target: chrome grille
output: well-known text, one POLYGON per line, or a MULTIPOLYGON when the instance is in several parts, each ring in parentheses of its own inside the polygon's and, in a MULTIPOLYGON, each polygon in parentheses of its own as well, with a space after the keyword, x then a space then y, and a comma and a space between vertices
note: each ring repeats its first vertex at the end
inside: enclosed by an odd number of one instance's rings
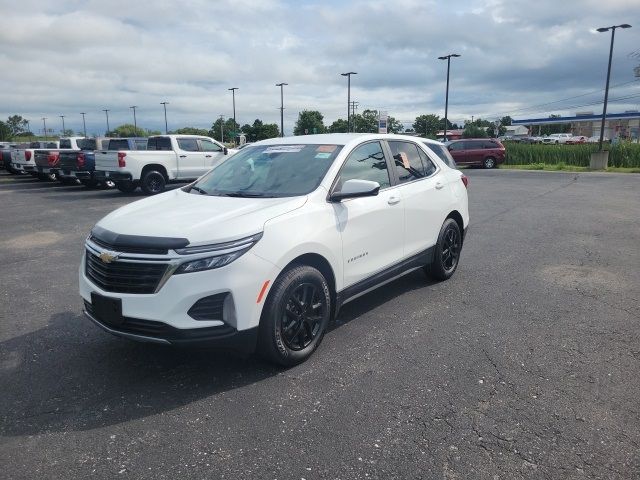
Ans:
POLYGON ((116 261, 111 263, 104 263, 91 251, 86 249, 85 273, 92 282, 105 291, 118 293, 147 294, 154 293, 167 270, 168 264, 164 263, 148 263, 116 261))

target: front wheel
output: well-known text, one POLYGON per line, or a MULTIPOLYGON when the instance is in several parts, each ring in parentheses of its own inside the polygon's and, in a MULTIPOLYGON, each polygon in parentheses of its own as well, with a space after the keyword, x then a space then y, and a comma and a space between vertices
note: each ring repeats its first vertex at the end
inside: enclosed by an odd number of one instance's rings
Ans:
POLYGON ((268 360, 284 366, 292 366, 303 362, 311 355, 321 342, 330 318, 331 304, 329 288, 326 279, 317 269, 303 264, 291 268, 281 274, 276 280, 267 298, 261 317, 258 344, 258 350, 268 360))
POLYGON ((491 157, 488 157, 484 159, 483 163, 483 167, 486 169, 490 169, 495 167, 496 166, 496 162, 495 158, 491 157))
POLYGON ((458 265, 462 246, 462 237, 459 225, 454 219, 448 218, 444 223, 439 234, 438 240, 436 244, 432 264, 425 269, 427 274, 434 279, 442 281, 450 278, 454 273, 458 265))
POLYGON ((144 193, 148 195, 154 195, 163 192, 166 184, 166 180, 163 174, 157 171, 150 171, 145 173, 140 183, 141 188, 144 193))

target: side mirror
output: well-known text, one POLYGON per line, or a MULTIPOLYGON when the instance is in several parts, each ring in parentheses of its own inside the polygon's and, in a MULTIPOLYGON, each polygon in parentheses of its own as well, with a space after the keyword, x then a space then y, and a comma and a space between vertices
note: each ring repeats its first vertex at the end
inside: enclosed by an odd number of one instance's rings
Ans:
POLYGON ((224 147, 223 150, 224 155, 228 155, 228 148, 226 147, 224 147))
POLYGON ((335 191, 331 194, 330 199, 331 202, 339 202, 344 199, 370 196, 374 196, 378 195, 380 188, 380 183, 366 180, 352 179, 344 182, 340 191, 335 191))

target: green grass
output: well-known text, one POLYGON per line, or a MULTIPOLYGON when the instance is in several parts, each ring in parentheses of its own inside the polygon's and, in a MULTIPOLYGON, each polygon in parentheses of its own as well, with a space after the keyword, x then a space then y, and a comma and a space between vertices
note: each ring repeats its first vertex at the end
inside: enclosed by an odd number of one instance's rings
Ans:
MULTIPOLYGON (((561 171, 578 172, 586 172, 590 171, 589 167, 571 165, 567 165, 562 163, 554 164, 532 163, 534 164, 520 165, 508 165, 504 164, 499 167, 506 169, 527 170, 561 171)), ((640 167, 610 167, 605 171, 609 172, 626 173, 640 173, 640 167)))
MULTIPOLYGON (((558 170, 564 170, 570 167, 589 167, 590 154, 598 149, 598 144, 563 145, 523 144, 510 142, 505 142, 506 154, 505 165, 558 165, 558 170)), ((626 143, 627 142, 614 145, 608 145, 604 147, 609 150, 609 166, 617 168, 640 168, 640 144, 626 143)), ((535 169, 547 169, 539 167, 535 169)))

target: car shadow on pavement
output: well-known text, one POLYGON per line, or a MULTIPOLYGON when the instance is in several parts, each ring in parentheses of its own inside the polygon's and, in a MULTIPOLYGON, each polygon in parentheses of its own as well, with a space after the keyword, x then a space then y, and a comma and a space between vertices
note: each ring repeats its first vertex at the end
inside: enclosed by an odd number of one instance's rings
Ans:
MULTIPOLYGON (((265 362, 258 357, 218 350, 190 349, 135 342, 114 337, 99 330, 80 313, 68 311, 52 315, 47 327, 0 342, 0 391, 4 392, 0 408, 0 434, 6 436, 36 435, 49 432, 82 431, 105 427, 164 413, 208 397, 258 382, 281 373, 283 369, 265 362)), ((367 294, 346 305, 328 329, 332 331, 407 292, 431 285, 421 271, 416 271, 367 294)))

